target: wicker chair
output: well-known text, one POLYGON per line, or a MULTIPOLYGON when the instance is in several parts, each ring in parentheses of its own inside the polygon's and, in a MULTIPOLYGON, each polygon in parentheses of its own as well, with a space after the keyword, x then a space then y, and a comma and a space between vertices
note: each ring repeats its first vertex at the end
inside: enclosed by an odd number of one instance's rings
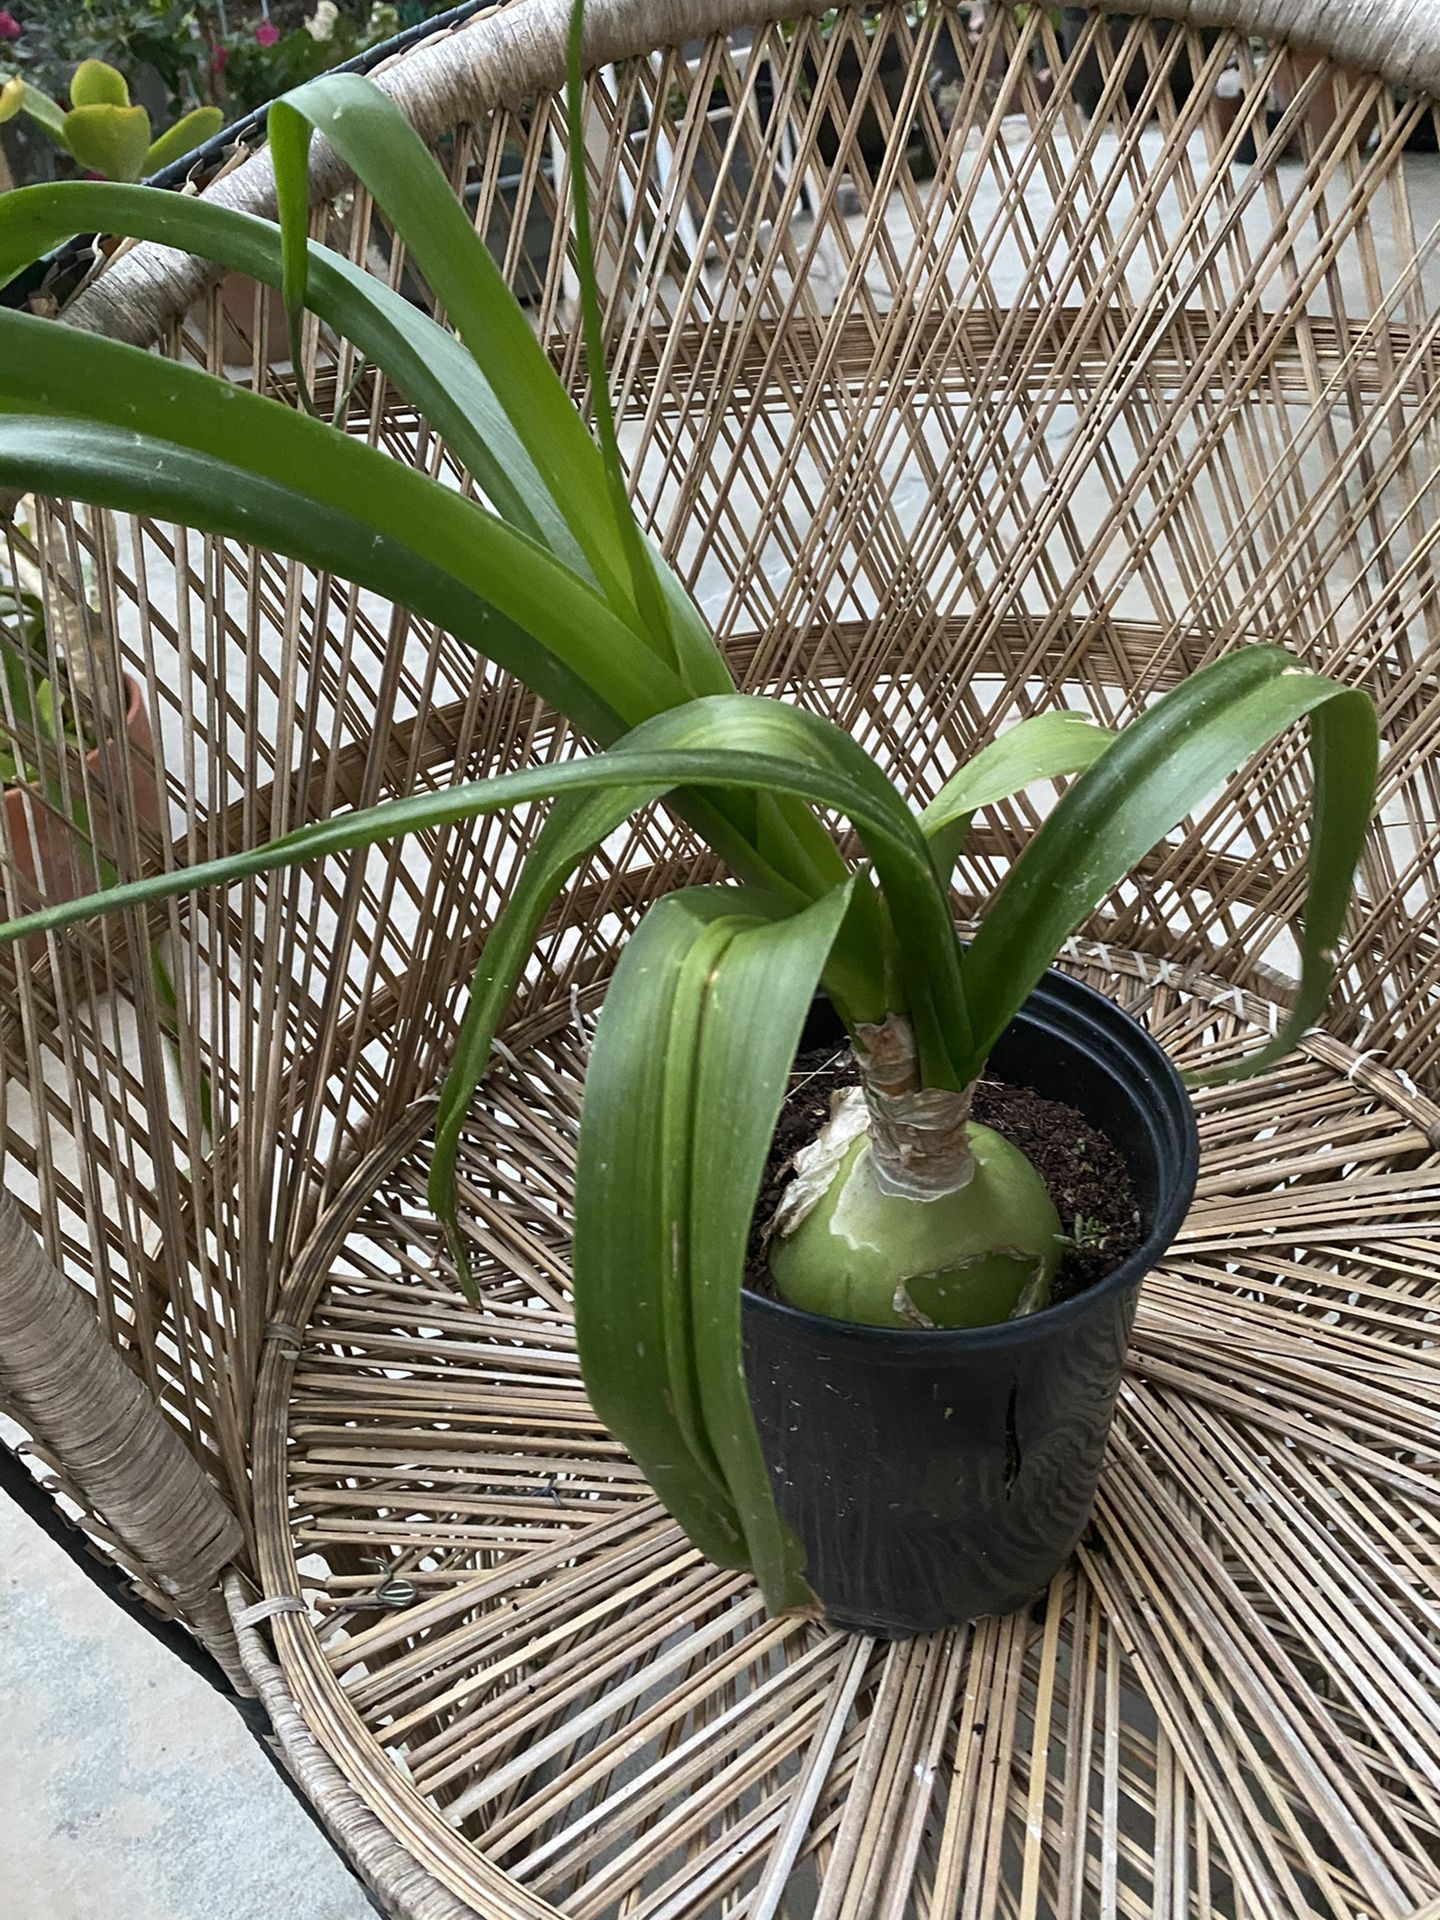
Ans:
MULTIPOLYGON (((1272 638, 1374 694, 1386 738, 1382 803, 1327 1024, 1263 1081, 1198 1097, 1205 1157, 1194 1215, 1145 1298, 1095 1521, 1075 1560, 1031 1613, 892 1647, 764 1615, 755 1590, 690 1551, 585 1405, 566 1313, 567 1186, 590 1012, 639 908, 707 860, 661 813, 593 860, 550 925, 461 1159, 485 1301, 460 1300, 423 1202, 427 1133, 473 955, 536 822, 527 814, 244 886, 12 958, 1 1048, 0 1403, 93 1543, 263 1706, 289 1767, 388 1911, 414 1919, 954 1916, 1440 1916, 1440 1128, 1439 729, 1440 283, 1435 0, 1126 0, 1123 17, 901 6, 777 24, 756 0, 591 0, 589 141, 612 361, 636 492, 723 639, 740 678, 836 717, 928 795, 960 755, 1021 714, 1062 703, 1113 720, 1226 648, 1272 638), (182 1004, 171 1046, 146 947, 164 949, 182 1004)), ((141 690, 169 821, 122 779, 108 794, 115 862, 189 861, 336 809, 572 750, 566 729, 528 693, 349 585, 198 534, 50 505, 9 541, 11 567, 33 557, 94 698, 117 713, 125 675, 141 690)), ((1117 893, 1066 962, 1134 1009, 1181 1058, 1266 1031, 1288 991, 1306 805, 1296 743, 1215 801, 1117 893)), ((564 6, 516 0, 411 48, 377 69, 472 208, 580 394, 558 109, 564 6)), ((145 245, 100 263, 64 317, 286 393, 294 377, 270 304, 145 245)), ((446 452, 384 383, 315 336, 309 380, 394 457, 446 472, 446 452)), ((374 209, 322 151, 314 164, 321 236, 423 298, 374 209)), ((983 897, 1035 816, 1020 802, 994 809, 971 844, 956 911, 983 897)), ((208 191, 231 206, 270 207, 264 153, 240 158, 208 191)))

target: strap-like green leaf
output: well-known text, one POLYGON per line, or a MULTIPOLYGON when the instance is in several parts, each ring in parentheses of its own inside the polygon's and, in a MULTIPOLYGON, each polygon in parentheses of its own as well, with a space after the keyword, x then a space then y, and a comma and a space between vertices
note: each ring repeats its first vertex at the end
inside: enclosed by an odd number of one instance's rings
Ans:
MULTIPOLYGON (((312 241, 308 251, 307 294, 316 311, 395 381, 431 422, 512 525, 540 540, 567 566, 584 565, 559 513, 481 371, 457 340, 380 282, 312 241)), ((117 232, 184 248, 278 286, 282 275, 280 231, 274 224, 190 197, 104 183, 64 183, 23 189, 0 199, 0 280, 74 232, 86 229, 117 232)), ((732 795, 721 814, 687 804, 685 812, 742 875, 756 872, 756 861, 743 855, 746 842, 754 849, 767 822, 785 847, 772 849, 796 883, 817 875, 816 893, 843 878, 844 866, 821 826, 805 809, 732 795)), ((867 888, 856 894, 855 919, 836 948, 834 986, 859 1017, 880 1018, 875 955, 881 940, 867 888)), ((669 569, 656 562, 673 629, 690 655, 714 647, 689 597, 669 569)), ((613 740, 623 727, 596 723, 599 700, 591 697, 586 720, 574 692, 556 702, 602 744, 613 740)), ((685 685, 675 681, 675 698, 705 678, 691 664, 685 685)), ((553 689, 525 671, 522 676, 553 700, 553 689)), ((167 405, 157 418, 168 436, 171 414, 167 405)), ((178 499, 172 516, 185 520, 184 500, 178 499)), ((729 680, 722 668, 715 681, 728 692, 729 680)), ((289 551, 282 535, 271 539, 279 551, 289 551)))
MULTIPOLYGON (((852 813, 885 895, 894 927, 904 931, 898 942, 873 916, 862 916, 855 929, 858 937, 885 940, 887 950, 868 955, 871 970, 888 971, 886 1005, 910 1015, 928 1084, 953 1085, 953 1061, 970 1049, 971 1033, 949 905, 914 816, 876 763, 851 737, 828 720, 773 700, 741 695, 694 701, 645 723, 626 738, 625 746, 709 747, 787 757, 798 768, 836 775, 865 797, 875 822, 885 821, 885 836, 876 839, 872 823, 852 813)), ((833 883, 826 869, 814 875, 816 891, 833 883)), ((855 965, 862 965, 867 956, 855 953, 855 965)), ((793 790, 780 781, 777 792, 793 790)))
POLYGON ((1007 729, 962 766, 921 813, 920 824, 931 845, 937 868, 945 876, 953 870, 975 811, 1016 794, 1037 780, 1080 773, 1095 762, 1116 737, 1114 732, 1074 713, 1055 712, 1036 715, 1007 729))
POLYGON ((270 107, 268 127, 284 246, 286 304, 295 310, 306 303, 308 270, 308 153, 313 132, 318 132, 338 151, 382 209, 494 392, 608 596, 620 606, 628 599, 623 555, 616 540, 599 454, 499 269, 425 144, 388 97, 358 75, 330 72, 300 87, 270 107))
MULTIPOLYGON (((953 966, 955 942, 941 892, 913 817, 872 764, 864 787, 813 748, 814 729, 839 734, 817 719, 750 696, 731 696, 661 714, 614 749, 585 760, 527 769, 475 783, 407 796, 298 829, 258 848, 234 853, 178 871, 151 875, 81 901, 57 902, 0 929, 0 942, 66 926, 102 911, 139 906, 438 827, 534 800, 626 788, 663 792, 685 788, 781 793, 851 818, 891 899, 897 922, 908 927, 907 976, 933 994, 925 968, 940 976, 953 966), (772 733, 777 751, 755 750, 733 708, 769 707, 795 725, 772 733), (707 737, 704 726, 706 708, 732 709, 718 714, 707 737), (736 745, 689 744, 731 736, 736 745)), ((956 1048, 953 1039, 941 1051, 941 1071, 956 1048)), ((841 735, 851 753, 864 753, 841 735)))
POLYGON ((1291 1014, 1268 1046, 1214 1078, 1257 1072, 1290 1049, 1323 1006, 1335 971, 1335 951, 1373 807, 1378 751, 1375 711, 1367 697, 1305 670, 1281 648, 1245 647, 1191 676, 1132 723, 1057 804, 1003 881, 962 963, 967 997, 976 1021, 970 1066, 974 1074, 1068 936, 1151 849, 1244 762, 1295 722, 1309 716, 1314 792, 1299 988, 1291 1014))
POLYGON ((431 565, 443 569, 530 634, 631 724, 686 697, 686 689, 596 592, 536 543, 439 482, 308 416, 192 368, 65 326, 13 312, 0 312, 0 403, 13 409, 42 403, 48 410, 148 433, 163 421, 163 437, 307 496, 367 523, 376 537, 398 540, 431 565))
POLYGON ((741 1290, 746 1239, 795 1049, 825 958, 848 906, 848 885, 794 915, 749 889, 689 890, 662 899, 629 942, 608 988, 587 1073, 576 1184, 575 1268, 576 1318, 587 1389, 601 1418, 629 1448, 678 1520, 701 1546, 714 1524, 711 1502, 693 1496, 718 1482, 743 1534, 743 1550, 723 1563, 751 1565, 773 1611, 809 1603, 799 1545, 777 1514, 750 1409, 741 1353, 741 1290), (686 1476, 675 1486, 675 1460, 686 1462, 686 1476))
POLYGON ((0 480, 63 497, 186 524, 193 528, 260 544, 322 570, 335 572, 412 609, 515 674, 601 742, 623 731, 621 720, 587 685, 521 628, 443 570, 359 520, 269 480, 238 471, 222 461, 134 433, 78 421, 0 415, 0 480))
MULTIPOLYGON (((651 575, 642 572, 639 602, 632 586, 631 556, 640 538, 627 504, 618 514, 602 458, 489 251, 419 136, 387 96, 360 76, 332 72, 306 84, 272 106, 268 121, 287 271, 284 297, 293 311, 304 303, 308 258, 308 152, 312 131, 321 133, 342 155, 385 213, 500 402, 612 606, 629 617, 663 661, 674 664, 670 620, 682 648, 684 682, 690 692, 725 692, 733 685, 721 656, 677 582, 665 581, 661 596, 651 593, 651 575)), ((591 375, 599 397, 605 368, 592 360, 591 375)), ((650 569, 669 572, 650 554, 650 569)), ((581 259, 582 283, 590 262, 581 259)))
POLYGON ((598 1416, 632 1454, 662 1502, 706 1555, 726 1566, 745 1566, 748 1552, 739 1516, 701 1426, 684 1282, 689 1165, 671 1137, 666 1097, 675 1007, 686 960, 706 937, 731 938, 743 903, 740 891, 718 890, 668 895, 649 912, 620 955, 588 1062, 576 1177, 573 1255, 577 1336, 587 1393, 598 1416))
MULTIPOLYGON (((863 749, 830 722, 763 698, 735 695, 688 703, 651 719, 609 751, 591 759, 504 775, 489 781, 409 796, 297 830, 266 846, 175 873, 152 876, 83 902, 58 903, 0 933, 0 939, 73 923, 96 911, 170 897, 538 799, 631 786, 642 793, 667 792, 679 787, 788 796, 850 817, 871 857, 895 923, 907 930, 902 952, 856 956, 851 965, 899 973, 894 1005, 902 983, 911 992, 910 1008, 936 1084, 953 1084, 953 1060, 964 1052, 970 1032, 959 988, 958 952, 946 902, 913 815, 863 749)), ((777 879, 741 845, 732 850, 736 864, 769 882, 777 879)), ((723 851, 726 847, 723 818, 704 823, 723 851)))
MULTIPOLYGON (((454 1180, 455 1163, 466 1114, 487 1067, 498 1027, 514 994, 548 908, 583 859, 632 814, 662 796, 663 788, 624 789, 572 796, 556 803, 524 861, 509 895, 490 932, 471 981, 461 1032, 441 1090, 429 1179, 429 1199, 433 1212, 446 1230, 462 1287, 470 1291, 469 1257, 458 1225, 454 1180)), ((731 847, 732 865, 792 909, 805 900, 748 848, 731 847)), ((685 809, 711 840, 725 846, 727 823, 708 810, 702 796, 692 796, 685 809)), ((840 884, 848 879, 842 867, 840 884)))
MULTIPOLYGON (((643 622, 654 632, 672 664, 681 671, 665 603, 658 588, 651 558, 629 503, 627 481, 620 455, 609 386, 600 298, 594 260, 586 170, 585 109, 582 62, 584 0, 574 0, 567 42, 566 108, 571 196, 574 216, 581 317, 596 434, 619 547, 624 557, 634 601, 643 622)), ((693 691, 717 691, 713 684, 693 691)))
POLYGON ((48 664, 44 656, 32 652, 30 647, 0 626, 0 693, 0 713, 8 706, 18 713, 28 712, 33 695, 33 682, 37 669, 44 671, 48 664))
POLYGON ((772 1612, 805 1604, 812 1598, 801 1576, 803 1552, 776 1510, 750 1407, 743 1369, 741 1323, 743 1270, 749 1231, 805 1017, 848 904, 848 888, 839 888, 802 912, 740 930, 698 984, 698 1059, 690 1094, 688 1289, 704 1426, 744 1529, 751 1564, 772 1612))
POLYGON ((57 694, 54 680, 47 677, 38 681, 35 690, 35 710, 40 738, 53 744, 61 742, 64 737, 63 709, 57 694))
POLYGON ((571 874, 593 848, 633 813, 658 796, 654 789, 628 789, 576 796, 556 803, 524 861, 507 900, 487 938, 471 982, 461 1032, 440 1093, 428 1186, 430 1207, 446 1231, 463 1289, 473 1296, 467 1250, 457 1223, 454 1174, 466 1113, 488 1065, 499 1024, 513 996, 547 910, 571 874))
MULTIPOLYGON (((306 283, 308 304, 337 334, 351 342, 413 402, 504 518, 543 543, 573 571, 585 571, 583 556, 482 372, 455 336, 380 280, 328 249, 310 242, 306 283)), ((280 290, 283 271, 280 227, 198 197, 105 182, 60 182, 22 188, 0 198, 0 286, 65 240, 88 230, 162 243, 208 259, 280 290)))

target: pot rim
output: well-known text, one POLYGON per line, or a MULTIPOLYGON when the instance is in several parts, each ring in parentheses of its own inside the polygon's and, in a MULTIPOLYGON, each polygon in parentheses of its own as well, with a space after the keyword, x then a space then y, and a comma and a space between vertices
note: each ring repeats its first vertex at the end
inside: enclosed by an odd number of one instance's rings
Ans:
POLYGON ((1153 1222, 1144 1240, 1109 1275, 1066 1301, 1024 1317, 975 1328, 886 1328, 820 1315, 743 1287, 744 1310, 809 1330, 819 1339, 847 1343, 863 1341, 879 1360, 914 1362, 923 1354, 935 1360, 947 1353, 1009 1347, 1048 1338, 1083 1320, 1102 1300, 1138 1287, 1171 1246, 1192 1204, 1198 1171, 1199 1139, 1193 1107, 1175 1064, 1160 1043, 1117 1002, 1090 985, 1051 966, 1022 1008, 1022 1015, 1038 998, 1056 1006, 1061 1018, 1070 1011, 1114 1036, 1136 1060, 1135 1073, 1157 1091, 1156 1110, 1166 1115, 1178 1135, 1179 1153, 1173 1176, 1161 1194, 1153 1222))

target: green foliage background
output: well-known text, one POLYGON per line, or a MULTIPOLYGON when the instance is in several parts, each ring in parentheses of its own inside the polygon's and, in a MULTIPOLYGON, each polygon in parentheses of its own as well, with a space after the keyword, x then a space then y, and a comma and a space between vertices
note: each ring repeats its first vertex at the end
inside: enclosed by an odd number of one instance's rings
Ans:
MULTIPOLYGON (((64 102, 75 67, 85 59, 101 59, 124 73, 133 99, 147 107, 158 131, 198 105, 217 105, 229 120, 238 119, 294 87, 410 27, 449 9, 453 0, 334 0, 335 18, 320 38, 306 26, 317 18, 317 0, 230 0, 230 4, 195 4, 195 0, 10 0, 8 11, 20 30, 16 39, 0 41, 0 84, 16 72, 47 95, 64 102)), ((76 171, 71 161, 26 120, 8 123, 0 135, 16 184, 66 177, 76 171)))

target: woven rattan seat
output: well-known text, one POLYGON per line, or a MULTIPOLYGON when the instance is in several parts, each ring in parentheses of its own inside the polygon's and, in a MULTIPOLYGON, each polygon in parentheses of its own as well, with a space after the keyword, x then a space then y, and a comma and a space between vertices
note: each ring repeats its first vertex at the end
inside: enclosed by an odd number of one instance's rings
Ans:
MULTIPOLYGON (((466 1305, 424 1200, 434 1102, 476 952, 539 816, 502 816, 93 928, 1 962, 0 1400, 103 1551, 263 1701, 290 1767, 388 1910, 407 1919, 938 1920, 1440 1915, 1440 992, 1439 881, 1440 437, 1440 10, 1429 0, 1128 0, 1127 13, 896 6, 778 24, 736 0, 595 3, 587 138, 614 383, 635 491, 724 643, 739 680, 836 718, 923 798, 977 745, 1023 714, 1064 705, 1112 722, 1226 649, 1271 639, 1375 697, 1385 738, 1381 804, 1326 1025, 1259 1080, 1196 1095, 1203 1151, 1195 1209, 1146 1291, 1094 1521, 1072 1563, 1030 1612, 893 1645, 767 1615, 751 1581, 703 1562, 586 1405, 568 1308, 569 1193, 590 1023, 623 937, 657 893, 709 870, 709 856, 658 810, 587 863, 550 924, 465 1138, 459 1174, 483 1301, 466 1305), (146 942, 163 942, 186 1014, 179 1051, 163 1043, 146 942)), ((6 551, 39 567, 54 604, 91 607, 83 650, 114 712, 123 674, 142 689, 168 821, 119 798, 120 866, 189 861, 351 805, 571 752, 569 730, 524 689, 347 583, 200 534, 43 503, 6 551)), ((1160 848, 1063 956, 1192 1064, 1273 1030, 1293 973, 1308 797, 1296 738, 1160 848)), ((565 8, 512 0, 382 64, 377 76, 433 146, 583 404, 559 112, 565 8)), ((295 376, 273 304, 157 247, 131 246, 93 271, 63 317, 286 394, 295 376)), ((315 333, 309 385, 386 452, 464 482, 412 409, 315 333)), ((371 204, 323 150, 314 161, 318 235, 420 300, 426 292, 371 204)), ((956 914, 982 901, 1046 801, 990 809, 962 862, 956 914)), ((244 155, 206 190, 233 207, 272 208, 266 157, 244 155)))

